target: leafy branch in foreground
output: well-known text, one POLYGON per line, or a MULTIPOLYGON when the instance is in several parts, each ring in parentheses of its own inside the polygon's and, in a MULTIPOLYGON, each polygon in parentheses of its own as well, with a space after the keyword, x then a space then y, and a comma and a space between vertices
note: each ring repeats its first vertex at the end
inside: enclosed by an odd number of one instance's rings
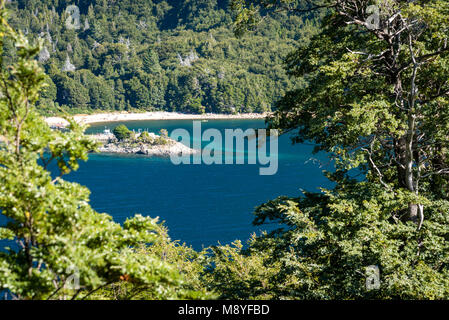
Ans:
POLYGON ((89 205, 89 189, 66 181, 61 177, 78 168, 78 160, 87 160, 88 152, 97 146, 83 134, 84 128, 71 120, 68 132, 52 131, 34 107, 45 81, 45 76, 34 57, 40 51, 38 45, 30 44, 22 34, 14 31, 6 21, 7 13, 4 8, 4 0, 0 2, 0 136, 0 223, 0 291, 19 299, 83 299, 92 298, 106 286, 123 281, 146 287, 153 299, 201 297, 202 293, 197 294, 190 290, 184 290, 184 285, 188 282, 176 267, 152 252, 144 252, 139 248, 156 245, 163 240, 161 228, 156 219, 138 215, 125 221, 122 226, 112 221, 109 215, 96 213, 89 205), (2 51, 7 45, 15 47, 14 54, 8 56, 2 51), (60 173, 55 178, 49 168, 53 168, 60 173))
MULTIPOLYGON (((321 32, 313 37, 310 44, 301 46, 286 59, 287 71, 306 85, 285 95, 268 121, 270 126, 293 134, 293 142, 314 141, 317 151, 326 151, 336 163, 336 172, 326 174, 337 186, 332 190, 325 190, 320 194, 306 194, 298 199, 280 198, 259 207, 256 211, 255 223, 276 222, 283 227, 275 232, 260 237, 252 244, 255 254, 270 253, 265 262, 274 261, 282 263, 281 271, 271 278, 279 290, 268 292, 280 298, 311 298, 315 299, 376 298, 444 299, 449 297, 448 268, 449 264, 449 152, 449 66, 449 3, 445 1, 382 1, 325 0, 306 2, 312 12, 326 6, 321 32), (365 286, 365 267, 378 265, 381 275, 381 290, 367 290, 365 286)), ((237 1, 236 21, 243 31, 246 23, 253 30, 253 23, 247 16, 251 10, 261 16, 285 9, 293 14, 303 6, 297 1, 237 1)))

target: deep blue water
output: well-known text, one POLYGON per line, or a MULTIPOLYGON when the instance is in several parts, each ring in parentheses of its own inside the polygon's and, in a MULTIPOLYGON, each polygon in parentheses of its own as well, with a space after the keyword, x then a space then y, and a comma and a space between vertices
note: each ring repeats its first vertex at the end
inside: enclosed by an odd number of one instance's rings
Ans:
MULTIPOLYGON (((312 155, 313 146, 306 144, 292 145, 289 136, 281 136, 279 140, 279 158, 277 174, 270 176, 259 176, 259 165, 192 165, 174 165, 169 159, 153 158, 135 155, 129 156, 119 155, 91 154, 87 162, 82 162, 78 171, 70 174, 66 179, 87 186, 91 191, 91 206, 99 212, 109 214, 120 224, 127 218, 137 213, 153 217, 159 216, 168 228, 172 239, 181 241, 198 249, 219 243, 226 244, 238 239, 245 242, 253 232, 259 233, 267 228, 252 226, 254 207, 282 195, 297 196, 301 194, 300 189, 317 192, 319 187, 329 187, 331 183, 323 176, 322 171, 332 169, 326 154, 312 155)), ((192 121, 171 120, 169 121, 142 121, 124 122, 131 130, 146 129, 156 133, 163 127, 170 132, 174 129, 183 128, 192 133, 192 121)), ((201 123, 202 129, 215 128, 222 132, 226 129, 264 128, 264 120, 211 120, 201 123)), ((107 127, 111 130, 120 123, 112 124, 97 124, 88 129, 87 133, 101 132, 107 127)), ((4 223, 5 218, 0 215, 0 224, 4 223)))
MULTIPOLYGON (((182 165, 173 165, 169 159, 153 158, 142 156, 131 156, 96 154, 91 154, 88 162, 82 163, 79 170, 69 175, 67 179, 87 186, 91 191, 91 204, 96 211, 108 213, 113 216, 115 221, 122 222, 128 217, 137 213, 154 217, 159 216, 165 223, 173 240, 179 240, 197 249, 219 243, 226 244, 238 239, 246 241, 253 232, 260 232, 262 228, 252 226, 254 207, 282 195, 293 196, 301 195, 300 188, 310 191, 318 191, 318 187, 329 186, 329 181, 323 176, 322 171, 330 168, 329 161, 325 155, 312 155, 313 146, 305 144, 293 146, 288 136, 281 136, 279 140, 279 165, 277 174, 270 176, 259 176, 259 165, 182 165)), ((157 133, 162 127, 170 132, 177 128, 184 128, 192 133, 192 120, 170 120, 168 121, 140 121, 124 122, 131 130, 146 129, 157 133)), ((248 128, 261 128, 265 126, 263 120, 211 120, 201 123, 202 129, 215 128, 222 132, 226 129, 240 128, 244 130, 248 128)), ((112 130, 118 123, 112 124, 97 124, 88 129, 88 133, 101 132, 107 127, 112 130)))

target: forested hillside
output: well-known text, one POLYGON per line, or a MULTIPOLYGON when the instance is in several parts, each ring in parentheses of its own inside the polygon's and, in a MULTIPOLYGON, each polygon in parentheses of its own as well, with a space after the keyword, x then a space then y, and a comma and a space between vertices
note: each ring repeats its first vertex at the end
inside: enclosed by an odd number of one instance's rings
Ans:
POLYGON ((299 42, 306 41, 315 29, 312 20, 284 13, 269 18, 259 27, 258 31, 238 39, 232 32, 233 17, 227 0, 145 0, 141 1, 123 0, 21 0, 10 2, 10 24, 25 33, 29 38, 43 40, 43 48, 39 55, 39 61, 49 76, 48 85, 39 103, 40 110, 47 115, 57 113, 61 108, 75 114, 103 110, 162 110, 195 113, 214 112, 218 113, 261 112, 266 111, 293 86, 282 66, 283 59, 299 42), (79 8, 80 18, 76 20, 76 11, 70 10, 72 4, 79 8))

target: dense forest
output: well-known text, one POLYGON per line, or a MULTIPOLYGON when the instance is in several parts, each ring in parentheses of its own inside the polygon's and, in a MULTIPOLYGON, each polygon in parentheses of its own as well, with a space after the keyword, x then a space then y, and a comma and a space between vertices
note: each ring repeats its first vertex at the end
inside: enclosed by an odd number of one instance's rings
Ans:
POLYGON ((226 7, 213 2, 185 1, 174 9, 175 2, 140 3, 103 1, 99 4, 79 3, 82 16, 79 29, 64 30, 66 1, 55 1, 55 10, 38 1, 11 2, 10 21, 0 0, 0 203, 1 214, 8 221, 0 226, 0 240, 15 244, 16 250, 4 246, 0 252, 0 292, 8 299, 309 299, 449 299, 449 41, 449 2, 445 0, 390 0, 376 7, 373 0, 232 0, 233 14, 227 15, 226 7), (196 251, 169 238, 165 227, 157 219, 136 215, 118 225, 109 215, 96 212, 89 204, 90 191, 85 187, 63 179, 98 146, 84 134, 85 127, 71 119, 68 130, 51 130, 41 115, 57 110, 54 98, 71 111, 93 110, 93 106, 120 110, 134 108, 132 98, 149 108, 200 112, 240 106, 245 111, 254 111, 248 99, 260 99, 263 92, 270 100, 280 96, 267 120, 268 127, 291 133, 295 143, 314 142, 316 152, 327 152, 336 170, 323 172, 335 186, 312 193, 304 191, 296 197, 281 196, 256 208, 253 225, 277 224, 277 229, 252 236, 245 248, 240 241, 196 251), (321 12, 319 32, 305 22, 310 12, 321 12), (30 43, 18 28, 32 37, 37 31, 47 48, 30 43), (295 85, 289 84, 281 70, 283 64, 295 85), (146 86, 143 81, 159 81, 166 86, 146 86), (211 44, 211 57, 206 59, 206 42, 211 44), (282 63, 282 54, 297 43, 282 63), (50 165, 60 173, 55 178, 50 165), (214 97, 220 104, 205 101, 214 97), (145 101, 160 101, 147 105, 145 101))
POLYGON ((10 24, 31 39, 43 41, 43 48, 37 57, 48 75, 47 84, 39 103, 41 112, 50 115, 62 110, 72 113, 86 113, 94 111, 111 110, 162 110, 192 113, 232 113, 263 112, 271 109, 275 102, 294 86, 282 66, 283 59, 300 41, 306 41, 315 30, 313 20, 285 13, 270 17, 260 27, 257 32, 238 38, 234 36, 232 28, 233 16, 228 0, 165 0, 123 1, 101 0, 54 1, 46 0, 20 0, 10 2, 10 24))

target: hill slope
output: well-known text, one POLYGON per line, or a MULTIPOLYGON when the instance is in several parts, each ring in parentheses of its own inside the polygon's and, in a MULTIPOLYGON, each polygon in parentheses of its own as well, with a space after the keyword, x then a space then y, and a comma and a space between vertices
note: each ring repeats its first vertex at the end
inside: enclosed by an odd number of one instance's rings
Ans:
POLYGON ((293 86, 282 68, 283 57, 293 49, 298 40, 305 39, 314 31, 313 23, 294 16, 281 14, 264 22, 259 31, 237 39, 232 32, 232 14, 228 8, 228 1, 206 0, 166 0, 162 1, 102 0, 19 0, 10 3, 12 25, 21 30, 33 39, 42 38, 45 46, 38 57, 49 76, 48 85, 40 101, 40 109, 47 115, 55 114, 60 106, 73 114, 101 110, 161 110, 196 113, 210 112, 223 113, 248 112, 262 112, 270 109, 274 102, 293 86), (80 14, 76 20, 77 8, 80 14), (78 7, 68 7, 74 4, 78 7))

